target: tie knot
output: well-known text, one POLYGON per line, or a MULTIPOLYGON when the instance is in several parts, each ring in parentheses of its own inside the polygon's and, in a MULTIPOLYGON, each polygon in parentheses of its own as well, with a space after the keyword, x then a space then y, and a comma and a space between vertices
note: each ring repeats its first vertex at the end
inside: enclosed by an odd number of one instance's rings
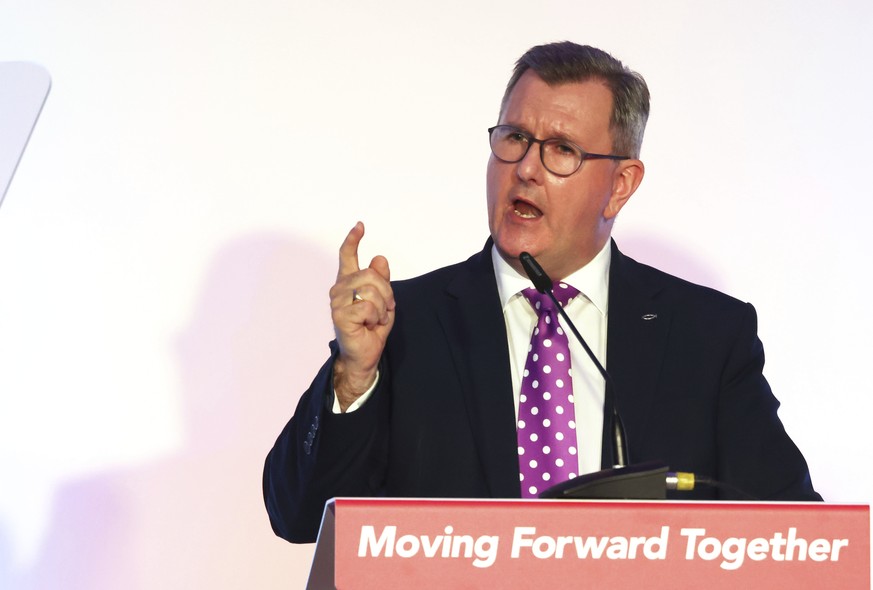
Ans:
MULTIPOLYGON (((554 303, 549 295, 538 292, 535 288, 529 288, 522 291, 523 295, 539 315, 542 310, 549 311, 554 310, 554 303)), ((566 283, 558 281, 553 283, 553 294, 563 308, 580 292, 577 289, 566 283)))

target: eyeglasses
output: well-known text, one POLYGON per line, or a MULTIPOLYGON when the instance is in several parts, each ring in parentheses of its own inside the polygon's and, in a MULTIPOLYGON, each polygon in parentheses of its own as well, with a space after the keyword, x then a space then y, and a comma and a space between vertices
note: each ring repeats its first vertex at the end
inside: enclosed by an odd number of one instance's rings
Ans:
POLYGON ((498 125, 488 129, 491 150, 496 158, 506 163, 516 163, 522 160, 528 152, 532 144, 539 143, 541 160, 545 168, 554 175, 564 177, 574 174, 586 159, 626 160, 630 157, 589 153, 573 143, 562 139, 554 138, 541 140, 518 128, 508 125, 498 125))

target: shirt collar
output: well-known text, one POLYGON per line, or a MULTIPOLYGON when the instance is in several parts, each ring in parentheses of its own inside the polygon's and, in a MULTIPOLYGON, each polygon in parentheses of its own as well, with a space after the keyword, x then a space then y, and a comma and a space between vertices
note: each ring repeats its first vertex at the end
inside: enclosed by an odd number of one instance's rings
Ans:
MULTIPOLYGON (((607 241, 599 253, 586 265, 562 279, 577 289, 600 311, 601 315, 605 317, 608 312, 608 294, 609 272, 611 257, 611 241, 607 241)), ((532 286, 530 279, 519 273, 513 268, 499 255, 496 246, 492 246, 491 254, 502 308, 505 309, 510 300, 520 295, 520 291, 532 286)))

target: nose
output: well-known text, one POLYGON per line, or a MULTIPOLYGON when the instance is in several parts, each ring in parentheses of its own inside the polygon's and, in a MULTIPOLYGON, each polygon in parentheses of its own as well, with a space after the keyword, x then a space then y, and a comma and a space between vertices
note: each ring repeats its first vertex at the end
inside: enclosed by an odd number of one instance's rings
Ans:
POLYGON ((541 158, 540 145, 532 142, 526 154, 520 161, 516 163, 516 172, 519 178, 525 182, 532 182, 540 186, 543 182, 545 173, 545 169, 541 158))

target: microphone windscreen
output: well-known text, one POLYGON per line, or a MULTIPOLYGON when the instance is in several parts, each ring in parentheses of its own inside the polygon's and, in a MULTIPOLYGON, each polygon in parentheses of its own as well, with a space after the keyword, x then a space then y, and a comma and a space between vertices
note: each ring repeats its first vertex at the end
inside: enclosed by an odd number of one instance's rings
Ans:
POLYGON ((552 281, 532 255, 527 252, 521 252, 519 258, 526 273, 532 282, 537 291, 544 294, 552 290, 552 281))

